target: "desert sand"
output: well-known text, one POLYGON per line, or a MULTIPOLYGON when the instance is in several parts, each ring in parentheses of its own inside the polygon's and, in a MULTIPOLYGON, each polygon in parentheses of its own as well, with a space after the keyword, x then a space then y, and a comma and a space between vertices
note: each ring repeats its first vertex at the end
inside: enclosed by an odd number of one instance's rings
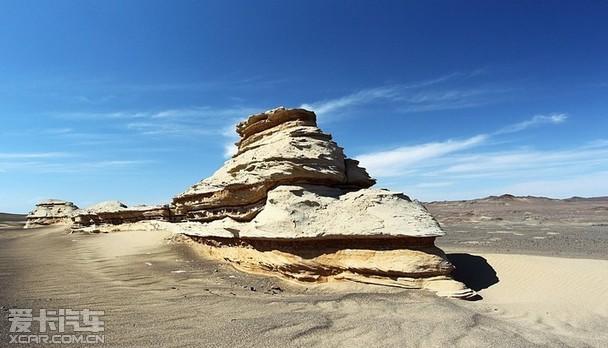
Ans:
MULTIPOLYGON (((589 346, 608 346, 608 253, 595 253, 592 258, 581 258, 575 242, 561 245, 560 257, 527 255, 526 248, 518 250, 511 243, 507 253, 500 245, 492 251, 492 244, 460 244, 455 238, 465 241, 471 239, 465 232, 451 232, 442 246, 457 269, 455 277, 477 291, 482 298, 476 301, 440 298, 425 290, 409 290, 380 286, 341 282, 311 285, 295 284, 276 278, 239 273, 227 263, 204 259, 197 251, 197 245, 175 241, 169 232, 120 232, 105 234, 69 233, 66 227, 46 227, 27 230, 5 227, 0 230, 0 302, 4 319, 9 308, 86 308, 105 311, 105 346, 145 347, 154 346, 172 347, 283 346, 420 346, 429 347, 462 346, 470 347, 589 346)), ((7 342, 8 320, 2 320, 0 342, 7 342)))

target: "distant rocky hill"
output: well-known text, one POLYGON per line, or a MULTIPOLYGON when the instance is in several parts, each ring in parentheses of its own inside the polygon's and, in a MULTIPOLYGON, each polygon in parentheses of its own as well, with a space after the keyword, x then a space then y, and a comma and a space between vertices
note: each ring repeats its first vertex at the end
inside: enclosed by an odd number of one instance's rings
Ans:
POLYGON ((26 215, 24 214, 1 213, 0 213, 0 221, 20 222, 24 222, 26 219, 26 215))
POLYGON ((470 223, 485 224, 497 223, 542 224, 580 224, 595 225, 608 223, 608 197, 594 197, 590 198, 574 197, 566 199, 556 199, 544 197, 526 196, 516 196, 509 194, 500 195, 470 200, 448 201, 436 201, 423 204, 435 217, 443 225, 470 223))
POLYGON ((502 194, 504 195, 496 196, 492 195, 486 197, 468 200, 439 201, 432 201, 423 204, 427 205, 431 205, 449 203, 466 203, 473 204, 476 202, 512 202, 517 201, 524 202, 545 201, 566 202, 608 202, 608 196, 588 197, 580 197, 576 196, 564 199, 559 199, 540 196, 517 196, 510 194, 502 194))
POLYGON ((0 213, 0 229, 3 228, 20 228, 25 224, 26 220, 26 215, 24 214, 1 213, 0 213))

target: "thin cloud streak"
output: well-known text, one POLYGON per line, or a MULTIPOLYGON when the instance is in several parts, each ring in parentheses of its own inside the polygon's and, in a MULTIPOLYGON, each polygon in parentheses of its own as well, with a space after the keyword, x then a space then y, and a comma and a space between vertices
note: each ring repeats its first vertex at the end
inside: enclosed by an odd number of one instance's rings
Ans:
POLYGON ((309 103, 303 103, 300 107, 313 110, 321 117, 327 118, 329 114, 339 113, 353 107, 382 101, 394 105, 397 112, 418 112, 476 107, 494 101, 493 95, 501 94, 510 91, 507 89, 485 88, 452 89, 441 85, 453 80, 465 80, 477 76, 482 73, 482 69, 469 73, 453 73, 433 79, 407 84, 399 84, 375 87, 361 90, 341 97, 309 103), (433 86, 433 90, 428 89, 433 86))
POLYGON ((548 115, 536 115, 530 119, 525 121, 508 126, 501 129, 493 134, 504 134, 518 132, 536 126, 546 124, 560 124, 566 121, 569 116, 565 113, 555 113, 548 115))
POLYGON ((367 89, 339 98, 310 104, 303 104, 299 107, 306 109, 314 110, 319 115, 325 115, 349 107, 367 103, 381 99, 394 99, 398 96, 397 87, 383 87, 367 89))
POLYGON ((133 122, 126 125, 127 129, 132 130, 143 135, 173 135, 177 136, 192 135, 207 135, 220 134, 219 130, 213 127, 195 127, 190 125, 175 123, 166 123, 144 122, 133 122))
POLYGON ((371 174, 380 178, 380 185, 388 181, 393 188, 397 188, 424 200, 443 199, 464 199, 504 193, 541 195, 555 197, 566 197, 574 195, 591 195, 608 194, 608 164, 608 141, 601 139, 566 148, 552 150, 518 149, 498 151, 484 151, 483 146, 495 144, 491 140, 504 135, 527 130, 536 126, 560 125, 567 120, 567 115, 562 113, 544 115, 537 115, 527 120, 507 126, 493 133, 488 133, 482 141, 471 141, 474 137, 462 140, 437 142, 404 147, 393 150, 369 153, 358 156, 363 166, 368 168, 371 174), (437 145, 446 151, 420 151, 437 145), (486 186, 477 185, 481 178, 486 186))
POLYGON ((517 195, 526 195, 545 196, 559 198, 566 198, 576 196, 594 197, 600 194, 608 192, 608 171, 601 171, 592 173, 573 176, 566 178, 525 181, 506 186, 501 190, 517 195))
POLYGON ((146 119, 186 118, 191 119, 223 118, 239 116, 240 118, 256 110, 250 107, 224 108, 216 108, 208 106, 195 106, 186 108, 167 109, 158 111, 132 111, 96 112, 81 112, 53 113, 54 116, 61 118, 85 120, 95 120, 100 119, 121 120, 146 119))
MULTIPOLYGON (((554 114, 549 116, 537 115, 528 120, 505 127, 500 130, 490 134, 481 134, 462 140, 448 139, 450 140, 401 147, 394 149, 363 154, 356 157, 370 172, 373 176, 386 177, 402 176, 406 174, 412 174, 414 168, 418 165, 426 166, 423 162, 440 159, 448 155, 453 155, 459 152, 481 146, 494 136, 522 131, 539 124, 561 124, 568 118, 565 114, 554 114)), ((494 156, 490 158, 474 158, 470 161, 463 161, 466 163, 454 163, 450 165, 444 164, 441 171, 452 172, 466 171, 469 166, 482 166, 492 162, 496 167, 503 162, 508 165, 526 162, 527 157, 523 155, 508 154, 503 156, 494 156)))
POLYGON ((238 151, 238 147, 233 143, 235 142, 229 142, 224 145, 224 156, 225 158, 229 158, 236 154, 238 151))
POLYGON ((366 168, 375 176, 383 177, 398 176, 410 166, 425 160, 442 156, 476 146, 487 140, 488 135, 479 135, 463 140, 449 140, 442 142, 437 142, 411 146, 406 146, 391 150, 360 155, 356 157, 362 164, 366 168))
POLYGON ((499 175, 505 172, 509 172, 535 170, 553 170, 560 167, 578 166, 578 169, 604 164, 608 164, 608 147, 603 148, 587 149, 583 146, 571 149, 554 151, 536 151, 532 150, 504 152, 495 153, 491 152, 465 156, 451 159, 451 164, 447 165, 444 170, 438 170, 437 173, 464 175, 470 174, 475 176, 484 175, 499 175))
MULTIPOLYGON (((120 111, 100 113, 96 112, 54 113, 55 117, 98 122, 105 119, 118 128, 143 135, 187 136, 192 135, 223 135, 226 131, 228 124, 235 124, 236 121, 256 112, 259 108, 245 107, 219 108, 207 106, 197 106, 193 107, 169 109, 157 111, 120 111)), ((56 135, 69 135, 71 130, 56 135)))
POLYGON ((476 198, 494 194, 539 195, 553 197, 567 197, 575 195, 586 195, 591 196, 608 195, 608 151, 608 147, 591 149, 584 145, 553 151, 521 150, 497 152, 482 152, 452 155, 434 158, 414 165, 398 177, 380 178, 380 186, 390 182, 390 187, 401 190, 419 199, 427 201, 435 200, 476 198), (447 190, 445 182, 452 183, 447 190))
POLYGON ((108 160, 81 162, 69 162, 47 161, 39 161, 20 161, 4 162, 0 161, 0 171, 5 172, 50 173, 83 173, 98 172, 110 169, 115 170, 119 168, 123 170, 132 167, 137 167, 148 164, 157 163, 153 160, 108 160))
POLYGON ((0 159, 33 159, 52 158, 67 157, 72 155, 64 152, 44 152, 42 153, 0 153, 0 159))

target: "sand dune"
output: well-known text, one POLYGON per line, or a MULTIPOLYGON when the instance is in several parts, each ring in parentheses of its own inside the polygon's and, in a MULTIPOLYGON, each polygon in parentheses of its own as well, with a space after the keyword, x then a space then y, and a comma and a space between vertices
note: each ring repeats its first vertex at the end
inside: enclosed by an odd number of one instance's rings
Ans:
MULTIPOLYGON (((451 253, 450 258, 459 268, 458 277, 468 280, 484 298, 475 302, 439 298, 426 292, 349 283, 302 286, 272 278, 241 274, 228 265, 202 259, 190 246, 171 242, 169 233, 129 232, 90 235, 65 233, 61 228, 42 228, 31 230, 5 230, 0 233, 0 299, 3 311, 19 306, 27 308, 88 308, 106 311, 106 346, 147 346, 212 346, 411 346, 439 347, 448 346, 503 346, 518 347, 539 345, 602 346, 608 344, 607 261, 515 255, 451 253)), ((0 325, 0 342, 7 342, 8 323, 5 319, 0 325)))
POLYGON ((571 345, 579 345, 583 342, 593 346, 601 346, 608 343, 608 261, 507 254, 483 254, 483 256, 496 272, 497 283, 478 292, 484 299, 478 303, 493 310, 486 314, 497 320, 517 324, 535 331, 544 332, 559 337, 565 343, 571 345))

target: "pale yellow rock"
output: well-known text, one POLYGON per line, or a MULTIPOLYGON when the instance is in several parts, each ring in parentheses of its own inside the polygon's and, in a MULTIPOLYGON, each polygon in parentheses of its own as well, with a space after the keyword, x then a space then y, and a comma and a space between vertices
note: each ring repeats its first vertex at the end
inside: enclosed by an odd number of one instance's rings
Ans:
MULTIPOLYGON (((357 166, 358 162, 346 159, 342 149, 332 139, 331 135, 322 132, 316 125, 314 113, 299 109, 278 108, 262 114, 252 116, 236 128, 242 137, 239 146, 239 152, 210 177, 194 185, 173 199, 177 214, 221 207, 241 207, 253 204, 265 199, 268 190, 280 184, 308 183, 334 186, 362 188, 372 186, 375 181, 361 168, 357 166)), ((196 220, 197 216, 191 215, 188 220, 196 220)), ((205 220, 205 213, 197 220, 205 220)))
POLYGON ((325 282, 342 280, 379 285, 415 289, 424 289, 432 291, 443 297, 464 298, 472 298, 477 294, 461 283, 450 278, 449 275, 453 268, 439 249, 431 245, 414 249, 390 249, 391 239, 386 239, 385 250, 365 249, 363 244, 357 249, 337 249, 332 247, 326 248, 321 241, 316 245, 300 248, 297 243, 289 244, 255 240, 236 240, 195 237, 195 246, 203 256, 228 262, 236 268, 245 272, 275 276, 299 282, 325 282))
POLYGON ((39 202, 33 211, 28 214, 26 223, 24 228, 30 228, 49 225, 69 225, 72 223, 71 218, 73 214, 78 208, 74 203, 66 201, 54 199, 51 199, 39 202))
POLYGON ((224 237, 281 239, 282 238, 351 238, 389 236, 436 237, 444 234, 438 224, 420 203, 411 200, 401 193, 375 189, 362 189, 352 192, 326 186, 310 185, 296 185, 286 186, 282 185, 268 192, 265 208, 249 222, 240 222, 227 218, 201 224, 200 229, 188 232, 193 235, 224 237))
POLYGON ((105 201, 96 204, 85 209, 80 209, 72 213, 72 229, 85 231, 84 227, 102 225, 106 224, 113 225, 117 225, 146 220, 170 220, 171 214, 169 207, 167 205, 163 206, 158 205, 154 206, 142 205, 130 207, 119 201, 105 201))
POLYGON ((468 298, 476 293, 448 276, 454 268, 441 250, 434 245, 435 238, 445 235, 438 223, 421 204, 398 192, 370 188, 375 182, 356 160, 346 158, 341 147, 317 127, 315 113, 306 110, 278 108, 250 117, 236 126, 240 138, 237 153, 210 177, 194 185, 174 198, 171 206, 128 208, 118 202, 102 204, 77 216, 81 232, 103 232, 137 230, 156 232, 163 231, 181 235, 198 247, 205 257, 229 262, 236 268, 249 272, 273 275, 300 282, 322 282, 344 280, 380 285, 431 290, 442 296, 468 298))

